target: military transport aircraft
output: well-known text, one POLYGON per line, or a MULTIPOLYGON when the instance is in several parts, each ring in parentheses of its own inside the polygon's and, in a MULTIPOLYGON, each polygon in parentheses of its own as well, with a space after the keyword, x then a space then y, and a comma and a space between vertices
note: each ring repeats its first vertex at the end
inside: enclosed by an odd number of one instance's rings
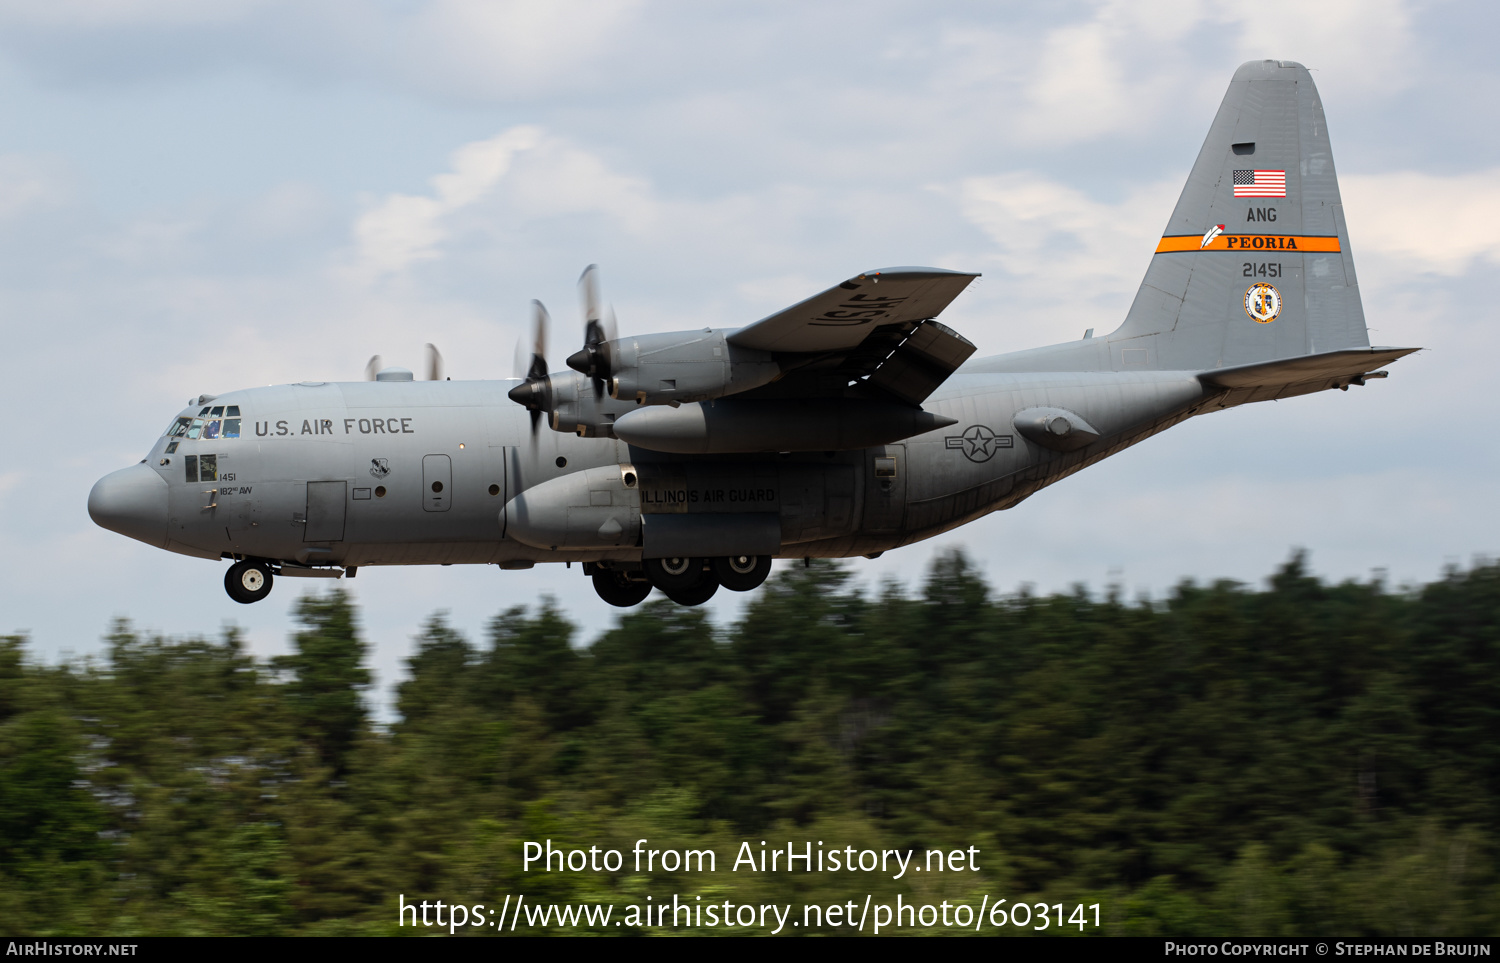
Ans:
POLYGON ((1309 72, 1300 64, 1267 60, 1237 70, 1123 325, 1110 335, 972 361, 973 344, 935 319, 977 275, 916 266, 867 271, 746 327, 621 337, 600 309, 594 270, 583 276, 585 344, 556 372, 546 364, 546 311, 536 304, 536 330, 526 377, 511 381, 443 381, 435 351, 426 382, 372 359, 369 381, 345 383, 307 382, 200 396, 175 416, 142 462, 101 478, 89 496, 89 514, 103 527, 177 553, 231 562, 224 581, 231 599, 248 604, 266 597, 276 576, 354 577, 359 566, 476 563, 521 570, 540 562, 578 562, 606 603, 630 607, 656 589, 682 605, 702 604, 720 588, 746 592, 763 582, 775 557, 873 557, 1014 506, 1036 491, 1195 415, 1248 403, 1364 384, 1414 348, 1370 347, 1322 107, 1309 72))

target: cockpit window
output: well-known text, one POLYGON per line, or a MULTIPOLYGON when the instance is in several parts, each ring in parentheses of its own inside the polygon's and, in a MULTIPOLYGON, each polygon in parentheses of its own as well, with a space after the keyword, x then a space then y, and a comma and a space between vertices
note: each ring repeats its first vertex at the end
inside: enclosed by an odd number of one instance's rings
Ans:
POLYGON ((186 437, 190 440, 195 440, 199 438, 204 423, 202 418, 194 418, 190 426, 187 431, 186 437))
MULTIPOLYGON (((240 419, 236 418, 228 418, 223 423, 222 438, 238 438, 240 435, 240 419)), ((230 410, 234 410, 233 405, 230 410)))
POLYGON ((221 422, 217 420, 213 420, 208 422, 204 428, 201 437, 206 440, 215 439, 219 437, 221 422))
POLYGON ((169 428, 167 432, 168 437, 181 437, 185 435, 191 423, 191 419, 184 417, 179 417, 175 421, 169 428))
POLYGON ((225 413, 226 417, 235 418, 239 417, 241 413, 238 405, 229 405, 225 413))
POLYGON ((222 416, 224 412, 224 406, 214 406, 211 411, 211 417, 218 418, 222 416))
POLYGON ((187 455, 184 459, 186 481, 190 483, 202 481, 217 481, 217 456, 213 454, 205 454, 203 455, 187 455))
POLYGON ((201 417, 207 416, 210 412, 210 407, 206 406, 199 411, 198 415, 201 417))

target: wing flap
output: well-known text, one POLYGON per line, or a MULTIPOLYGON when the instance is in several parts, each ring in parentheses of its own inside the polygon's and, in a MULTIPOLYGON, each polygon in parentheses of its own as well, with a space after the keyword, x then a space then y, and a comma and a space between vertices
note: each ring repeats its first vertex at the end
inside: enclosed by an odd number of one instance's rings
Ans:
POLYGON ((926 321, 919 325, 877 368, 865 383, 908 404, 919 405, 976 351, 976 346, 950 328, 935 321, 926 321))
POLYGON ((853 349, 877 327, 926 321, 936 317, 979 275, 924 267, 898 267, 866 272, 737 331, 727 339, 736 346, 781 353, 815 353, 853 349))

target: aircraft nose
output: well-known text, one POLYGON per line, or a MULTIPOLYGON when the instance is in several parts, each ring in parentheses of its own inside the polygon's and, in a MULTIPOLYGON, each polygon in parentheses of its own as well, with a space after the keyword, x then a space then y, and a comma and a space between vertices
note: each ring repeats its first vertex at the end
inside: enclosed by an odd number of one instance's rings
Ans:
POLYGON ((89 515, 99 526, 158 547, 167 545, 168 511, 168 484, 154 471, 142 463, 105 475, 93 486, 88 499, 89 515))

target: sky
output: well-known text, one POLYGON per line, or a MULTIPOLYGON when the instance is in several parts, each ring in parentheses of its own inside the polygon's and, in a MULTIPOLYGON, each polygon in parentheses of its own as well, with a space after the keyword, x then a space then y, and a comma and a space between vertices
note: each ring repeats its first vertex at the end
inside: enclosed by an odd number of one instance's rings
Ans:
MULTIPOLYGON (((26 632, 38 659, 89 656, 118 616, 144 631, 184 637, 238 625, 258 656, 286 652, 296 597, 328 583, 281 580, 268 600, 247 608, 224 596, 221 564, 172 555, 93 526, 85 502, 96 478, 138 461, 186 398, 256 385, 360 378, 371 354, 417 370, 426 341, 440 346, 453 379, 509 378, 533 297, 552 307, 555 345, 581 341, 574 282, 595 261, 623 333, 743 325, 866 269, 913 263, 984 273, 942 316, 987 355, 1108 332, 1122 320, 1235 66, 1248 59, 1295 59, 1311 68, 1326 109, 1373 344, 1426 347, 1369 386, 1199 417, 961 530, 849 566, 862 584, 919 586, 935 553, 962 547, 999 592, 1089 589, 1161 598, 1184 578, 1258 583, 1300 548, 1321 577, 1417 584, 1500 551, 1492 374, 1500 211, 1500 7, 1476 2, 1229 2, 692 4, 685 2, 234 0, 0 1, 0 314, 6 377, 0 380, 0 631, 26 632)), ((359 603, 383 705, 424 622, 438 611, 477 642, 496 613, 552 595, 590 640, 616 620, 575 569, 457 567, 367 568, 346 585, 359 603)), ((709 607, 730 622, 748 598, 721 592, 709 607)))

